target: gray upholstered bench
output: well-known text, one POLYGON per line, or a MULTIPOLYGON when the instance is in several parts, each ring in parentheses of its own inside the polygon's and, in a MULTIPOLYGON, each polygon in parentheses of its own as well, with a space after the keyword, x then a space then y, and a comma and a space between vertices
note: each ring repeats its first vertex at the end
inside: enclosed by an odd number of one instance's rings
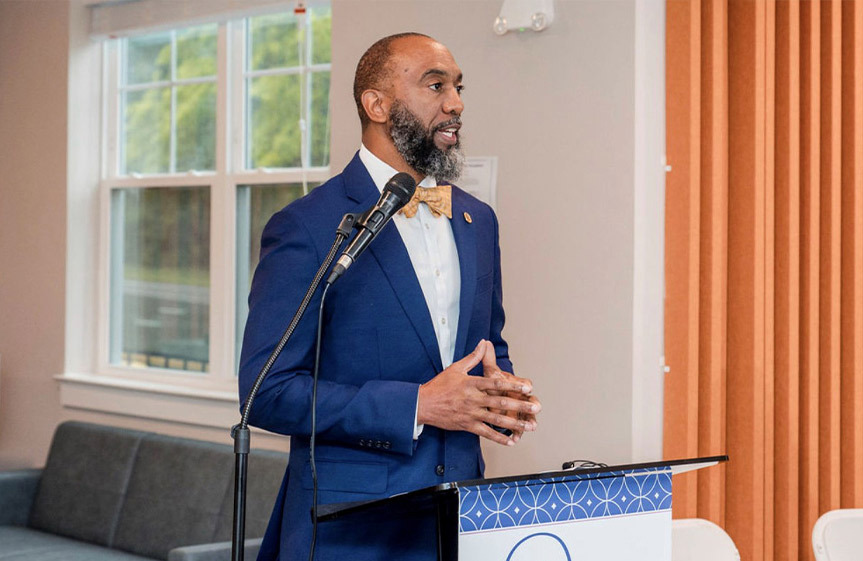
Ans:
MULTIPOLYGON (((57 427, 45 469, 0 472, 0 558, 4 561, 127 561, 149 559, 176 561, 204 561, 229 560, 232 522, 234 457, 231 446, 110 427, 69 421, 57 427)), ((252 451, 249 462, 246 559, 254 559, 264 531, 287 463, 286 453, 252 451)))

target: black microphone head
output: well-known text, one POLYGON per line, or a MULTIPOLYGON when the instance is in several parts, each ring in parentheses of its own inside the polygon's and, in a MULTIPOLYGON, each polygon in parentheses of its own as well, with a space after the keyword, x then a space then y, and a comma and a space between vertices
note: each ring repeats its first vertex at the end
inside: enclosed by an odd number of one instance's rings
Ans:
POLYGON ((397 208, 401 208, 411 200, 417 187, 417 183, 411 175, 405 172, 400 172, 393 176, 386 184, 383 190, 384 194, 388 192, 393 194, 398 200, 397 208))

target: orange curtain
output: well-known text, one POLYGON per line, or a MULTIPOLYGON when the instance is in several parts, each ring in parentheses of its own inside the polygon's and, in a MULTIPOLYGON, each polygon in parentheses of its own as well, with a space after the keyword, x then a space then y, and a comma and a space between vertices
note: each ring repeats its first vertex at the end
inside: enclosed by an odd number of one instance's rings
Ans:
POLYGON ((715 521, 732 535, 744 561, 812 560, 811 531, 819 515, 834 508, 863 508, 863 0, 667 0, 666 43, 667 126, 666 241, 666 361, 670 368, 666 379, 664 417, 664 456, 669 459, 728 453, 728 464, 675 478, 674 518, 700 517, 715 521))

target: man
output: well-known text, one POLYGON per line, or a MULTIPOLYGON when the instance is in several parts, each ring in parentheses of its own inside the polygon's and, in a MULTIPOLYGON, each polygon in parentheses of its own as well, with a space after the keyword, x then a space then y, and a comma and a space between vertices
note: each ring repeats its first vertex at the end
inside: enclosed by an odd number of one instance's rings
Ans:
MULTIPOLYGON (((525 431, 535 430, 540 403, 533 397, 531 380, 514 377, 502 331, 504 321, 496 218, 489 207, 457 188, 434 188, 457 177, 462 161, 459 138, 462 108, 462 73, 447 48, 425 35, 401 34, 379 40, 361 57, 355 77, 354 94, 362 126, 362 147, 343 172, 273 216, 263 233, 261 258, 253 281, 240 370, 240 395, 245 398, 257 373, 273 349, 334 239, 335 229, 344 213, 364 211, 376 202, 386 181, 399 170, 412 174, 428 201, 409 203, 329 292, 324 310, 318 396, 316 461, 320 504, 369 500, 450 481, 482 477, 483 467, 479 436, 503 445, 514 445, 525 431), (491 425, 512 431, 511 437, 493 429, 491 425)), ((252 425, 292 436, 290 461, 259 559, 307 560, 311 534, 312 483, 309 465, 310 404, 319 293, 257 395, 250 418, 252 425)), ((326 523, 319 526, 316 559, 435 559, 434 527, 408 517, 386 528, 326 523)))

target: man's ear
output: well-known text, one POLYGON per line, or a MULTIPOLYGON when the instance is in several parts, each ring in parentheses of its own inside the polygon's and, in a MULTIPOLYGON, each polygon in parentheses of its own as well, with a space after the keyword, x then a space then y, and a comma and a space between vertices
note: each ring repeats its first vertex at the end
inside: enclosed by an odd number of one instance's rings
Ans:
POLYGON ((361 103, 370 121, 377 123, 386 123, 389 113, 390 105, 389 101, 384 93, 378 90, 372 89, 368 89, 363 92, 361 96, 361 103))

